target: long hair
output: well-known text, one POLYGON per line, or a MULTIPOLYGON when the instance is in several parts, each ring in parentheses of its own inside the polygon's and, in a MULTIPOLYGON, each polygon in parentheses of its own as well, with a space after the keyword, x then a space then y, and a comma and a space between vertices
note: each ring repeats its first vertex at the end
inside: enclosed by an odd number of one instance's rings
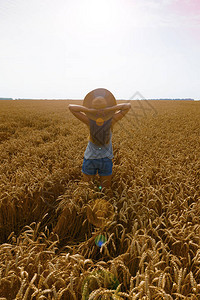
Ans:
POLYGON ((94 143, 100 146, 100 145, 102 146, 109 143, 111 131, 111 124, 112 118, 104 122, 103 125, 99 126, 96 123, 96 121, 90 119, 90 135, 94 143))

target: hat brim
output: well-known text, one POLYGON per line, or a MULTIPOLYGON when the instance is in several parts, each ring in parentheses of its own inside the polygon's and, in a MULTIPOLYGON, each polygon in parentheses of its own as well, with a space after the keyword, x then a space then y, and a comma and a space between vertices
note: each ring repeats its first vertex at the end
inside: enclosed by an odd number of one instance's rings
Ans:
MULTIPOLYGON (((92 102, 95 98, 100 96, 104 98, 106 101, 106 107, 109 107, 117 105, 117 104, 116 100, 114 96, 109 90, 103 88, 99 88, 93 90, 86 95, 83 101, 83 106, 84 106, 88 108, 92 108, 92 102)), ((96 116, 94 114, 87 112, 86 113, 89 119, 95 120, 95 122, 98 118, 102 118, 105 121, 109 119, 113 116, 115 112, 113 111, 100 115, 96 116)))

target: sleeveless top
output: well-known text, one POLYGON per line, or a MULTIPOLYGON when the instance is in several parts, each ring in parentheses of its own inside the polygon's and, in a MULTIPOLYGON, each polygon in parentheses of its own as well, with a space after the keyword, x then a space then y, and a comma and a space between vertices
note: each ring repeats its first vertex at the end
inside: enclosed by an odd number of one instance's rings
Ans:
POLYGON ((102 126, 98 126, 94 120, 90 120, 90 139, 84 154, 84 158, 87 159, 95 159, 104 158, 106 157, 111 159, 113 158, 112 137, 111 124, 112 118, 106 121, 105 121, 103 125, 102 126))

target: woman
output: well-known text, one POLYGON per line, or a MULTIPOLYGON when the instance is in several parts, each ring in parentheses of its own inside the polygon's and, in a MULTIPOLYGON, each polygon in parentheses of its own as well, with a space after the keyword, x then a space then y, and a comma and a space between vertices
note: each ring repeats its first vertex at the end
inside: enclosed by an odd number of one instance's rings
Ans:
POLYGON ((111 141, 113 128, 116 123, 117 122, 124 117, 131 107, 131 104, 129 103, 116 104, 116 100, 111 92, 103 88, 99 88, 94 90, 87 94, 83 101, 83 106, 79 105, 75 105, 69 104, 69 109, 73 114, 77 118, 87 125, 90 131, 89 141, 86 150, 85 150, 82 168, 83 178, 85 182, 93 181, 97 171, 100 177, 101 184, 101 188, 108 188, 111 186, 112 170, 113 163, 112 162, 113 155, 112 140, 111 141))

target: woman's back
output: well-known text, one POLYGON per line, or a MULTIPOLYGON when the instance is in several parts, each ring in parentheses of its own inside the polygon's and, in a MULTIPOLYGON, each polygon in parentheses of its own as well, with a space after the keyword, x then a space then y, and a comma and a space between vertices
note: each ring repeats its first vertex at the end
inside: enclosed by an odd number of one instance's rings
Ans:
POLYGON ((93 120, 90 119, 89 121, 90 137, 90 141, 99 146, 102 146, 108 144, 110 140, 111 135, 112 123, 112 118, 111 118, 103 123, 101 126, 97 125, 97 122, 93 120))

